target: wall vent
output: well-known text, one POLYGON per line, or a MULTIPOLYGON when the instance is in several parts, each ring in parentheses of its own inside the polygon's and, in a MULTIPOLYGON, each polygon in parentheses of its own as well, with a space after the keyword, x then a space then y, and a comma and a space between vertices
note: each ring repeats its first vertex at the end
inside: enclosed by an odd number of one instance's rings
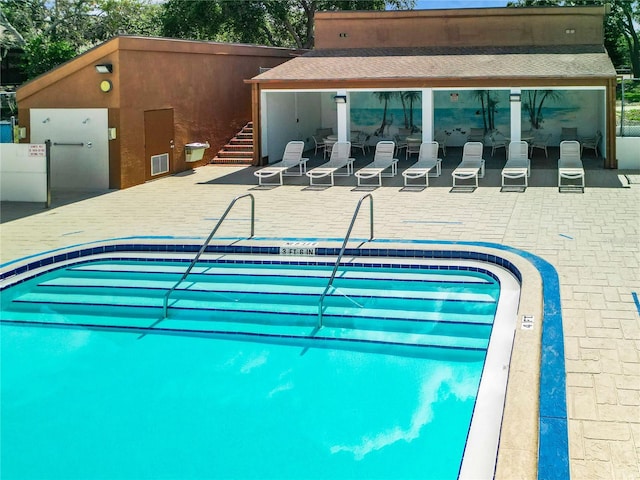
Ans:
POLYGON ((169 172, 169 156, 168 152, 163 154, 151 156, 151 176, 169 172))

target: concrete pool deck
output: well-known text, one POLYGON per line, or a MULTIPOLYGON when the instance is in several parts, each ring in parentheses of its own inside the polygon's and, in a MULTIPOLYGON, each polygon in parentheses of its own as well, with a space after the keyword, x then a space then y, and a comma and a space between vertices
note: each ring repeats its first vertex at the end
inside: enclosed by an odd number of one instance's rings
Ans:
MULTIPOLYGON (((489 170, 486 182, 472 193, 451 193, 451 176, 445 169, 442 177, 423 190, 404 191, 399 183, 384 179, 382 188, 373 189, 375 216, 375 238, 497 243, 533 253, 555 266, 560 278, 564 332, 571 477, 640 479, 640 314, 632 293, 640 294, 640 185, 616 186, 619 171, 597 170, 597 175, 608 179, 591 188, 588 171, 585 194, 559 193, 557 187, 533 180, 525 192, 500 192, 498 172, 489 170)), ((122 191, 113 191, 94 196, 54 197, 53 207, 47 210, 38 205, 2 203, 2 215, 0 259, 2 263, 55 248, 118 237, 137 236, 165 236, 206 237, 231 200, 238 195, 250 192, 256 197, 256 236, 320 238, 344 236, 357 202, 368 190, 354 188, 355 181, 327 189, 309 189, 301 179, 285 178, 285 186, 259 190, 253 168, 207 166, 122 191)), ((220 236, 249 236, 249 207, 241 201, 218 232, 220 236)), ((368 205, 364 204, 352 236, 362 238, 368 237, 368 205)), ((525 395, 529 386, 522 384, 522 391, 525 395)))

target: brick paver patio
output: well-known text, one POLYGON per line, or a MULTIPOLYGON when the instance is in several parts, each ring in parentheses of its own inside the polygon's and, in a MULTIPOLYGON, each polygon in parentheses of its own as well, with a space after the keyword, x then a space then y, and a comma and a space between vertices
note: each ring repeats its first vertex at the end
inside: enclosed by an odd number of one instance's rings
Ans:
MULTIPOLYGON (((586 193, 559 193, 554 184, 555 169, 535 172, 525 193, 500 192, 498 169, 488 171, 486 180, 473 193, 451 193, 451 163, 429 188, 417 191, 404 191, 398 178, 375 190, 375 238, 492 242, 532 252, 554 265, 560 275, 564 328, 571 474, 574 479, 603 478, 640 479, 640 307, 634 302, 633 291, 640 295, 640 185, 623 188, 616 178, 622 171, 588 170, 586 193)), ((70 197, 54 198, 54 207, 45 211, 41 206, 6 203, 2 205, 1 256, 2 263, 46 250, 115 237, 163 235, 205 237, 234 196, 250 192, 256 196, 256 236, 293 237, 343 237, 357 202, 366 192, 350 178, 329 189, 308 189, 306 181, 286 178, 284 187, 257 190, 252 168, 207 166, 121 191, 114 191, 76 201, 70 197)), ((238 204, 218 233, 222 236, 248 236, 249 208, 238 204)), ((365 238, 368 233, 368 215, 361 215, 352 235, 365 238)))

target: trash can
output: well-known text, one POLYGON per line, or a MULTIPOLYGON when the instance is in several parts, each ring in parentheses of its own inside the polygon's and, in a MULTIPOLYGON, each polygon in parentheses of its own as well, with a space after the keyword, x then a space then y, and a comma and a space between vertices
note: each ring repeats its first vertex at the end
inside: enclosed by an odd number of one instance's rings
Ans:
POLYGON ((203 143, 197 142, 193 142, 185 145, 186 162, 194 162, 203 159, 204 151, 210 147, 208 142, 203 143))

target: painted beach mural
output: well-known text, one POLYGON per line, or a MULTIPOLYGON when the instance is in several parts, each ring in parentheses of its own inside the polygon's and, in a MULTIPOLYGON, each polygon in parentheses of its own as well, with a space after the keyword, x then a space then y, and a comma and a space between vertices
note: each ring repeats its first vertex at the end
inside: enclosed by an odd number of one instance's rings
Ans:
POLYGON ((394 139, 396 135, 405 136, 422 131, 422 95, 420 91, 384 91, 382 92, 353 92, 350 97, 351 105, 350 112, 351 130, 364 132, 368 138, 368 144, 373 145, 381 140, 394 139))
MULTIPOLYGON (((603 130, 604 91, 596 90, 523 90, 521 96, 521 130, 532 135, 538 134, 551 135, 550 145, 559 145, 562 127, 577 127, 579 136, 593 136, 597 130, 603 130)), ((471 128, 482 128, 485 132, 487 145, 491 133, 497 131, 508 137, 510 136, 510 111, 509 90, 455 90, 434 92, 434 133, 444 133, 448 146, 463 146, 471 128)), ((422 97, 420 91, 403 91, 385 92, 351 92, 351 129, 365 132, 371 145, 382 139, 393 139, 398 135, 419 134, 422 130, 422 97)))

